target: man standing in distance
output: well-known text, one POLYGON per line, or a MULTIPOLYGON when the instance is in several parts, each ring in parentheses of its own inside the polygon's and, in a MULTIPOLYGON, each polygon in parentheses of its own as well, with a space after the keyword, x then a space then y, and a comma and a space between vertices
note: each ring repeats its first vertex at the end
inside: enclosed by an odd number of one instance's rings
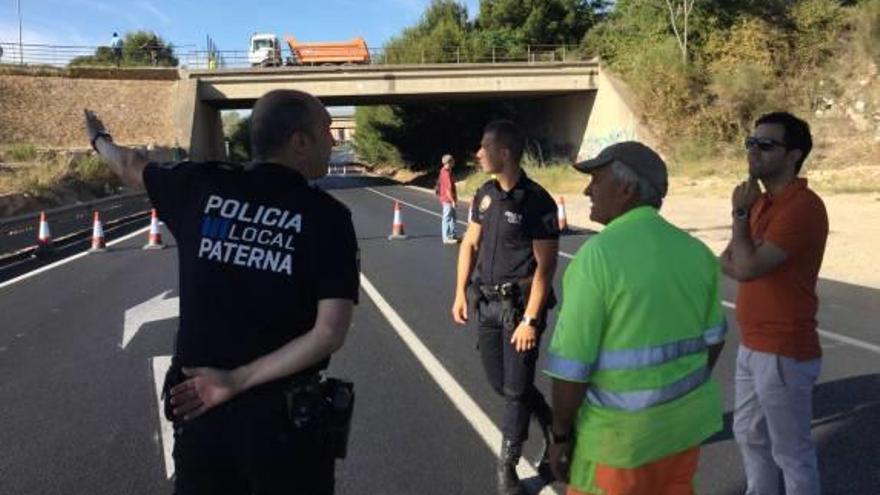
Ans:
POLYGON ((456 236, 456 212, 457 196, 455 183, 452 174, 452 168, 454 167, 455 161, 452 155, 444 154, 441 161, 441 167, 438 176, 435 192, 442 206, 442 222, 441 227, 443 244, 457 244, 458 240, 456 236))
POLYGON ((175 423, 175 494, 297 494, 320 495, 333 494, 335 457, 320 425, 323 411, 313 403, 302 406, 309 384, 317 383, 320 372, 328 366, 330 356, 343 345, 358 295, 357 242, 348 209, 330 196, 306 183, 326 174, 332 144, 329 115, 317 98, 302 92, 281 90, 269 92, 257 101, 252 114, 251 142, 255 162, 244 165, 220 162, 150 164, 138 151, 116 145, 96 115, 86 111, 86 127, 92 144, 119 177, 130 187, 143 187, 177 242, 179 263, 180 321, 172 367, 166 380, 166 415, 175 423))
POLYGON ((462 325, 468 322, 469 305, 475 309, 478 331, 478 345, 486 375, 493 389, 506 399, 502 430, 503 438, 497 470, 499 494, 506 495, 523 493, 515 468, 527 437, 530 418, 534 414, 541 425, 547 442, 552 414, 546 400, 533 384, 541 335, 546 325, 547 312, 553 304, 552 283, 557 263, 558 239, 557 206, 547 191, 526 176, 520 165, 525 145, 524 135, 517 125, 509 121, 495 121, 486 126, 477 156, 483 171, 497 176, 483 185, 475 194, 471 221, 460 248, 455 296, 452 312, 455 322, 462 325))

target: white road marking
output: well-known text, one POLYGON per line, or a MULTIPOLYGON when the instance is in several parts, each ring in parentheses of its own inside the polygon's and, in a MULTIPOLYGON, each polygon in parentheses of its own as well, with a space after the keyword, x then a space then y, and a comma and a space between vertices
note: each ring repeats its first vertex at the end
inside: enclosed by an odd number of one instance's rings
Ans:
MULTIPOLYGON (((14 284, 55 268, 71 262, 77 259, 90 255, 89 251, 84 251, 50 264, 26 273, 1 283, 0 284, 0 289, 14 284)), ((149 230, 149 226, 141 229, 107 243, 107 247, 115 245, 137 236, 142 235, 149 230)))
MULTIPOLYGON (((362 287, 366 293, 388 321, 391 326, 458 410, 470 423, 491 451, 498 452, 502 441, 502 433, 480 407, 446 369, 414 332, 365 276, 361 274, 360 279, 362 287)), ((521 478, 525 479, 537 476, 536 469, 522 457, 517 467, 521 478)), ((539 494, 546 494, 555 493, 552 487, 547 486, 539 494)))
MULTIPOLYGON (((854 346, 880 355, 880 346, 847 336, 834 332, 820 328, 816 331, 822 336, 840 343, 854 346)), ((722 305, 734 311, 737 305, 729 301, 723 300, 722 305)))
POLYGON ((171 479, 175 471, 173 457, 174 436, 172 423, 165 418, 163 407, 162 392, 165 376, 171 364, 172 356, 156 356, 152 358, 152 370, 158 408, 158 414, 160 426, 160 435, 159 439, 163 453, 163 457, 166 475, 166 479, 171 479))
POLYGON ((130 341, 132 340, 143 325, 152 322, 177 317, 179 314, 179 297, 165 298, 170 291, 166 291, 158 295, 126 310, 124 316, 124 328, 120 348, 125 349, 130 341))
MULTIPOLYGON (((819 328, 818 333, 822 336, 841 343, 850 345, 875 353, 880 354, 880 345, 874 344, 850 337, 831 331, 819 328)), ((389 195, 368 187, 366 189, 374 193, 405 205, 411 208, 442 218, 442 214, 432 211, 404 201, 391 195, 389 195)), ((730 309, 735 309, 735 304, 729 301, 723 300, 721 304, 730 309)), ((574 255, 559 250, 559 256, 569 259, 573 259, 574 255)), ((430 192, 412 186, 411 189, 429 194, 430 192)), ((458 223, 466 225, 466 222, 459 221, 458 223)))

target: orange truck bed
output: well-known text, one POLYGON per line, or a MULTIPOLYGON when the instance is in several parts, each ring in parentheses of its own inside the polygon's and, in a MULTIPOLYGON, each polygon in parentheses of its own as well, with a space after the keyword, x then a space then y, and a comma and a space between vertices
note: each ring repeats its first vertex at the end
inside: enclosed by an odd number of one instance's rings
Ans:
POLYGON ((369 50, 364 39, 360 37, 350 41, 340 42, 320 42, 304 43, 298 42, 292 35, 287 35, 286 40, 297 64, 307 65, 322 64, 368 64, 370 60, 369 50))

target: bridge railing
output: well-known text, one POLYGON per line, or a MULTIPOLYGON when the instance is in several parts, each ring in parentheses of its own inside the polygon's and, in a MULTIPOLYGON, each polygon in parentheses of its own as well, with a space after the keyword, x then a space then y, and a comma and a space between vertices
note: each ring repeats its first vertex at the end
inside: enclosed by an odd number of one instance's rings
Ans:
MULTIPOLYGON (((576 45, 542 45, 502 46, 481 45, 477 46, 450 46, 423 50, 416 48, 408 48, 392 50, 382 48, 370 50, 370 65, 400 65, 527 62, 536 63, 582 61, 592 59, 576 45)), ((0 41, 0 65, 15 65, 65 67, 73 65, 80 67, 111 67, 116 64, 108 46, 22 44, 0 41)), ((251 68, 247 50, 219 50, 213 47, 209 50, 200 50, 188 45, 172 47, 180 68, 196 70, 251 68)), ((164 57, 157 61, 155 50, 135 50, 135 58, 144 61, 139 67, 150 67, 152 61, 162 64, 168 63, 164 57)), ((259 66, 298 66, 288 50, 283 50, 282 59, 259 66)), ((124 60, 121 68, 135 67, 124 60)))

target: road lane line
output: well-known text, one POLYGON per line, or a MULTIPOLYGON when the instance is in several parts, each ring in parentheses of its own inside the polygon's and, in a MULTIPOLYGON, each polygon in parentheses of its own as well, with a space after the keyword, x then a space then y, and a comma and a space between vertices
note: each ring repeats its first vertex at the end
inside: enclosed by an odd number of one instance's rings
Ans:
MULTIPOLYGON (((880 354, 880 346, 866 342, 831 331, 820 328, 816 329, 820 335, 829 339, 838 341, 838 342, 851 345, 875 353, 880 354)), ((729 301, 723 300, 722 305, 732 310, 736 310, 736 305, 729 301)))
MULTIPOLYGON (((874 344, 850 337, 831 331, 819 328, 818 333, 822 336, 841 343, 851 345, 880 355, 880 345, 874 344)), ((392 200, 397 201, 414 209, 442 218, 442 214, 426 209, 392 196, 368 187, 366 189, 374 193, 392 200)), ((559 250, 559 256, 569 259, 573 259, 575 255, 559 250)), ((722 304, 731 310, 735 310, 735 304, 729 301, 722 300, 722 304)), ((466 222, 459 221, 458 223, 466 225, 466 222)))
POLYGON ((160 432, 158 440, 161 444, 166 475, 166 479, 171 479, 175 471, 173 456, 174 437, 172 424, 165 418, 162 397, 162 391, 164 384, 165 376, 171 364, 172 356, 165 355, 152 357, 152 371, 156 394, 160 427, 160 432))
MULTIPOLYGON (((50 264, 26 273, 1 283, 0 284, 0 289, 58 267, 90 254, 88 251, 84 251, 50 264)), ((149 230, 149 226, 141 229, 114 240, 107 243, 108 247, 115 245, 137 236, 142 235, 149 230)))
MULTIPOLYGON (((406 345, 453 404, 468 421, 491 451, 497 453, 502 441, 502 435, 499 429, 421 340, 366 277, 362 273, 360 279, 362 288, 406 345)), ((534 467, 521 457, 517 469, 522 479, 537 477, 537 473, 534 467)), ((540 494, 557 493, 549 486, 541 490, 540 494)))

